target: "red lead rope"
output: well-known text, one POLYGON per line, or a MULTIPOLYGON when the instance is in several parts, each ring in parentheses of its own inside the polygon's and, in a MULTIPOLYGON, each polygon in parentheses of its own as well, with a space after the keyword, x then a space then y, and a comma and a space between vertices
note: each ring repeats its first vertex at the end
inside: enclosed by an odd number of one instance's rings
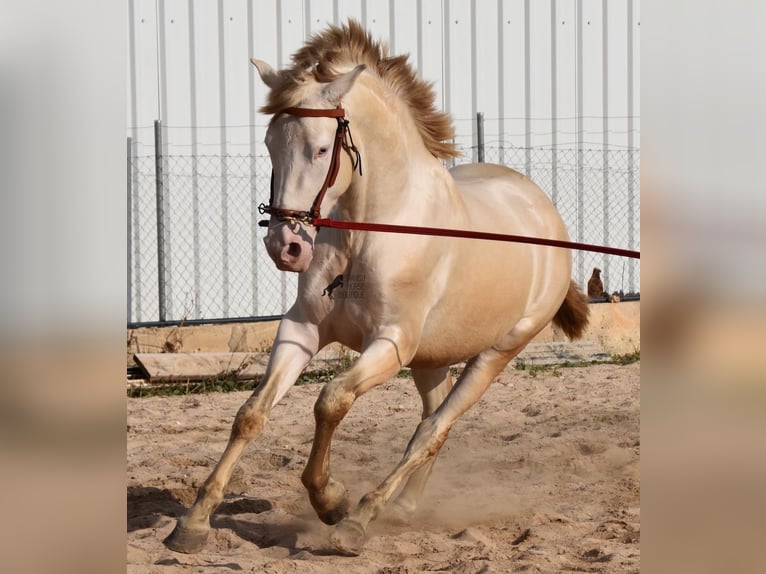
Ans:
POLYGON ((325 218, 315 218, 311 223, 318 228, 327 227, 342 229, 366 231, 453 237, 522 243, 535 244, 589 251, 640 259, 640 252, 636 251, 576 242, 524 236, 442 228, 412 226, 376 223, 342 221, 325 218))

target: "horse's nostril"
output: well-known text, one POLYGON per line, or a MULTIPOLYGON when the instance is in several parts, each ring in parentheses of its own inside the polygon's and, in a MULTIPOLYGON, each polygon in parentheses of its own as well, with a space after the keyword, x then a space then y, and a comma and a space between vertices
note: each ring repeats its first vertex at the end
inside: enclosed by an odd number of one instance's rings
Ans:
POLYGON ((288 252, 287 250, 288 255, 289 255, 293 257, 298 257, 299 256, 301 252, 301 248, 299 244, 295 242, 291 242, 288 247, 288 252))

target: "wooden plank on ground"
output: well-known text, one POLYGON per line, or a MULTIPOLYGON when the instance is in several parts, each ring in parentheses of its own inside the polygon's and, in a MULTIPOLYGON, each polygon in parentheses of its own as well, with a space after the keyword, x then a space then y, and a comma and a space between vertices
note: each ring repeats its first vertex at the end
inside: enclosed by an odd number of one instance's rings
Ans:
POLYGON ((185 381, 210 380, 218 378, 241 380, 253 379, 265 372, 269 354, 263 353, 242 353, 138 353, 133 356, 135 361, 150 382, 162 382, 185 381))
MULTIPOLYGON (((154 383, 164 383, 221 379, 238 380, 247 380, 256 378, 265 372, 269 357, 268 353, 220 353, 136 353, 134 359, 145 380, 154 383)), ((591 340, 573 342, 530 343, 515 361, 535 365, 552 365, 574 362, 607 361, 610 357, 598 342, 591 340)), ((309 366, 307 370, 337 367, 338 357, 332 354, 320 354, 309 366)))

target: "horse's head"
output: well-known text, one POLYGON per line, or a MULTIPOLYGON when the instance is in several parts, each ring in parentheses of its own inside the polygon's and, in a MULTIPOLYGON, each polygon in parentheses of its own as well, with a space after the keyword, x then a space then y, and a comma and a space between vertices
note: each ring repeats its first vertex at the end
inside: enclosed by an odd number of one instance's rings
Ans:
MULTIPOLYGON (((279 269, 298 272, 307 270, 313 257, 313 247, 317 229, 312 224, 312 220, 320 216, 320 209, 326 193, 329 205, 350 186, 352 169, 351 162, 342 159, 349 155, 340 153, 345 144, 347 124, 340 106, 341 100, 348 92, 365 66, 359 66, 328 83, 317 82, 309 75, 303 78, 300 90, 300 103, 277 112, 270 123, 265 140, 271 159, 273 171, 270 205, 261 207, 262 212, 270 213, 269 228, 265 242, 268 253, 279 269)), ((265 84, 273 90, 285 89, 285 78, 262 61, 252 60, 265 84)))

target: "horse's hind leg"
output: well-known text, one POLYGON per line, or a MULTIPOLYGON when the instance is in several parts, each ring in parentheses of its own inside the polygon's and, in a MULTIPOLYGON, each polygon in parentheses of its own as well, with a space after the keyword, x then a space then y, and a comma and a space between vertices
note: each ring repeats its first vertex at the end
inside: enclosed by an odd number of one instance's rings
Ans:
MULTIPOLYGON (((423 406, 422 419, 425 419, 433 414, 448 394, 452 387, 452 375, 447 367, 439 369, 420 370, 413 369, 412 373, 414 381, 422 400, 423 406)), ((414 471, 401 491, 392 504, 399 510, 410 515, 415 509, 432 469, 436 456, 427 463, 414 471)))
POLYGON ((228 444, 220 460, 204 484, 200 487, 195 503, 183 516, 179 517, 175 528, 165 540, 166 546, 175 551, 189 553, 199 552, 204 546, 210 529, 210 516, 223 499, 224 490, 241 455, 246 447, 259 436, 267 421, 270 410, 287 392, 318 348, 318 340, 314 326, 291 321, 285 318, 280 325, 264 379, 239 410, 233 424, 228 444))
POLYGON ((351 555, 358 554, 364 542, 368 525, 382 510, 400 486, 417 471, 431 464, 445 441, 454 422, 482 397, 493 379, 518 352, 524 347, 531 337, 526 330, 509 334, 503 342, 508 345, 497 346, 484 351, 470 361, 460 377, 445 399, 432 415, 421 421, 407 447, 404 456, 392 473, 374 490, 363 496, 357 507, 348 517, 338 524, 331 538, 332 543, 341 552, 351 555))

